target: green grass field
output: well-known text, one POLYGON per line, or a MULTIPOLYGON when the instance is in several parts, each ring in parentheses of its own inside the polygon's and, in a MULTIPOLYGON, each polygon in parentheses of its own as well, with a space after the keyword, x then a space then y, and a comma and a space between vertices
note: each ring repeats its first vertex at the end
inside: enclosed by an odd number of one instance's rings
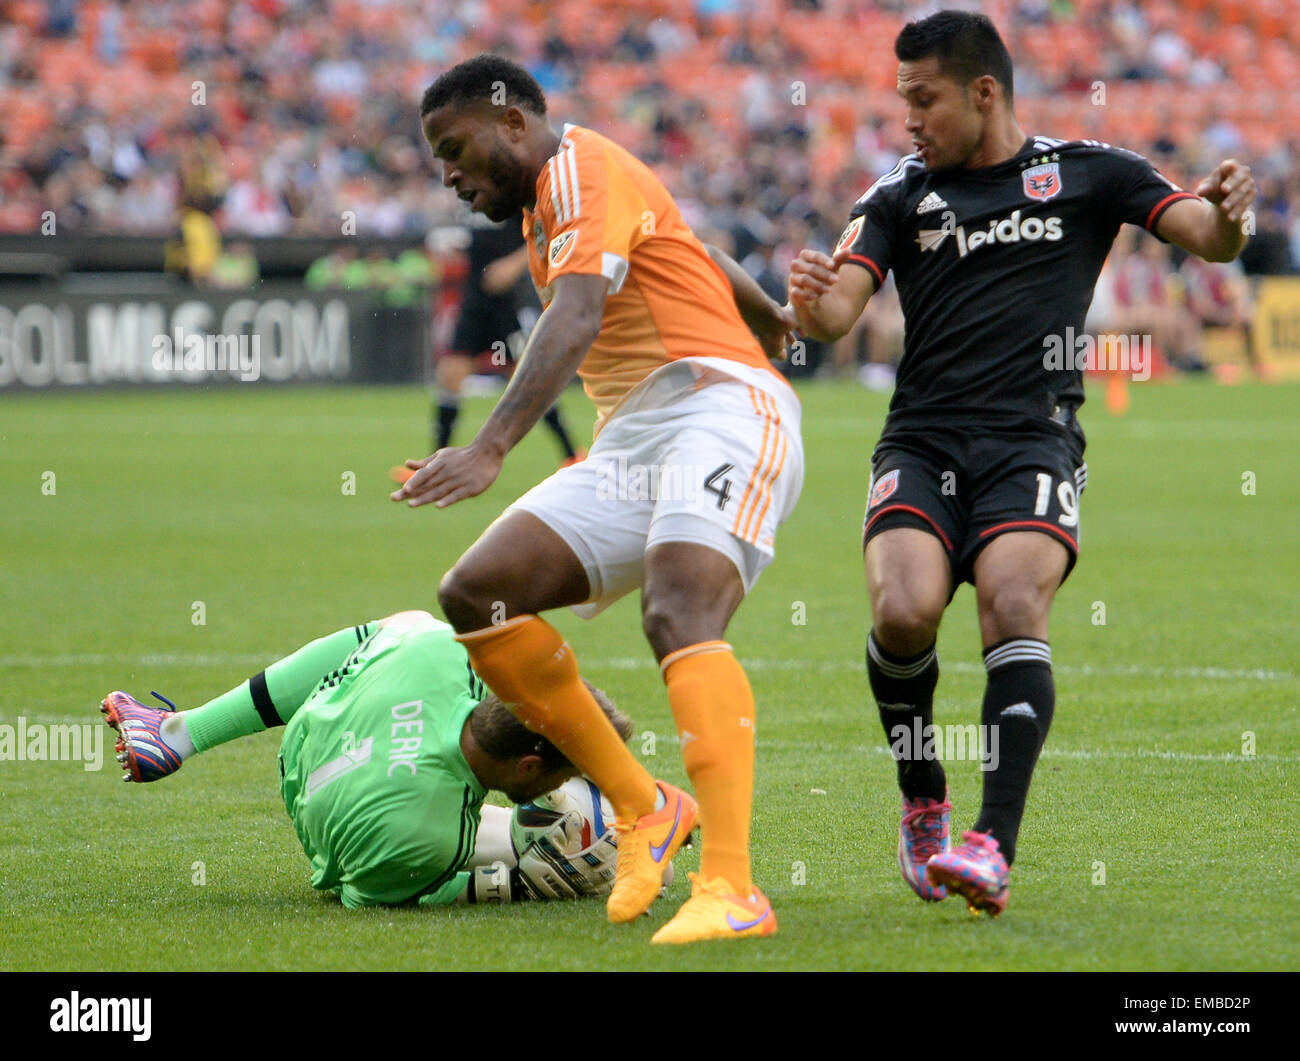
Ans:
MULTIPOLYGON (((108 690, 158 691, 193 707, 317 635, 408 607, 436 609, 435 586, 443 571, 507 503, 554 467, 552 441, 540 431, 525 441, 488 494, 445 511, 410 511, 387 501, 389 465, 424 451, 427 397, 419 388, 127 392, 4 398, 1 414, 0 724, 93 723, 104 731, 102 771, 74 762, 0 761, 0 970, 213 969, 1293 969, 1300 965, 1300 921, 1290 906, 1300 817, 1300 386, 1135 385, 1128 417, 1111 419, 1097 398, 1085 410, 1091 480, 1083 501, 1083 559, 1058 598, 1051 632, 1059 696, 1054 727, 1036 775, 1006 914, 998 922, 971 918, 958 900, 927 907, 902 884, 894 860, 899 810, 892 769, 861 666, 868 614, 858 549, 868 456, 887 403, 851 384, 803 387, 808 475, 799 509, 781 532, 777 558, 729 631, 759 697, 754 873, 775 904, 781 929, 773 939, 662 950, 648 940, 686 894, 695 851, 678 859, 679 880, 646 920, 622 929, 605 924, 600 903, 349 912, 309 887, 307 867, 277 794, 276 734, 264 733, 190 761, 177 777, 149 787, 122 785, 98 704, 108 690)), ((654 742, 653 772, 684 782, 665 694, 639 630, 636 600, 625 601, 592 623, 556 616, 589 676, 635 716, 638 753, 654 742)), ((937 723, 976 723, 983 684, 972 592, 959 590, 941 633, 937 723)), ((955 829, 970 827, 978 806, 979 770, 969 761, 950 768, 955 829)), ((574 391, 564 404, 583 432, 591 407, 574 391)), ((490 405, 474 400, 460 429, 466 439, 490 405)))

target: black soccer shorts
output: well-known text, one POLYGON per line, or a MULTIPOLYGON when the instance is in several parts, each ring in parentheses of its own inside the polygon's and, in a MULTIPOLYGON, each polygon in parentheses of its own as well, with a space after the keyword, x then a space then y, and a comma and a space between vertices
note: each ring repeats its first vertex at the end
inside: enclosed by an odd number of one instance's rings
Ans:
POLYGON ((513 356, 509 348, 509 338, 521 329, 518 316, 513 310, 467 304, 461 308, 448 352, 471 357, 493 353, 500 349, 505 355, 506 363, 513 363, 513 356), (501 347, 494 347, 494 343, 500 343, 501 347))
POLYGON ((1079 499, 1087 480, 1083 433, 1071 415, 1067 423, 1018 429, 939 425, 890 431, 874 450, 862 546, 882 530, 910 526, 934 534, 944 546, 952 569, 954 588, 962 582, 973 582, 974 559, 995 536, 1010 531, 1035 531, 1050 535, 1065 544, 1069 554, 1064 580, 1073 568, 1079 550, 1079 499))

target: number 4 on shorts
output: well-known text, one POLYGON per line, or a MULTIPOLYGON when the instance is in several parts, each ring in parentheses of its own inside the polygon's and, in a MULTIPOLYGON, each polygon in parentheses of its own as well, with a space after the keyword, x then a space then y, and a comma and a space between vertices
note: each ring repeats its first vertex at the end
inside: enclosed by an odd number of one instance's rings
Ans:
POLYGON ((706 479, 704 485, 705 490, 717 496, 717 508, 722 511, 731 496, 731 480, 722 478, 735 466, 729 462, 720 466, 710 473, 706 479))

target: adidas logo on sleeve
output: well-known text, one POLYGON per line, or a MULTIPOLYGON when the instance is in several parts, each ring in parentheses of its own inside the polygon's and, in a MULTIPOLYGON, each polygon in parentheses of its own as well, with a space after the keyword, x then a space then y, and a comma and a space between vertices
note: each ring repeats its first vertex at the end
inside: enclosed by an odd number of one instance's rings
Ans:
POLYGON ((921 200, 916 209, 915 214, 920 215, 949 207, 948 203, 935 192, 931 191, 921 200))

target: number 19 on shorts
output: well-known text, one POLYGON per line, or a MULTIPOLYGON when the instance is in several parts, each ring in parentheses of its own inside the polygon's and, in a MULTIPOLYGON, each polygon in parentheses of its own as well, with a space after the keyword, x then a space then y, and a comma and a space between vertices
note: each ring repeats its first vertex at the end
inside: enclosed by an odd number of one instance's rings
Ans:
MULTIPOLYGON (((1068 527, 1076 527, 1079 521, 1078 500, 1075 484, 1068 479, 1061 479, 1056 485, 1055 493, 1061 511, 1057 521, 1062 525, 1068 527)), ((1040 471, 1037 475, 1037 494, 1034 515, 1040 517, 1048 514, 1053 484, 1053 476, 1040 471)))

